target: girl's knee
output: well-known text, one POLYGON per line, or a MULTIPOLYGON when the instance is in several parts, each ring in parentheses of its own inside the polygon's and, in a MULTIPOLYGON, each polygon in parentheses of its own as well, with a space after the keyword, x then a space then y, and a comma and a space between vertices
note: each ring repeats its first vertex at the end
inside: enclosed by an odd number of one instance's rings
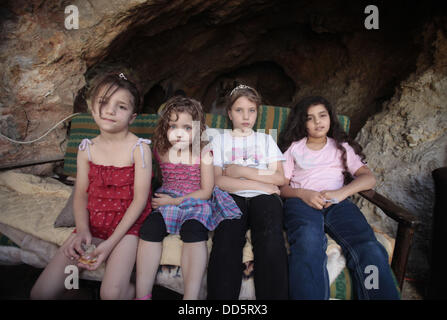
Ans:
POLYGON ((30 299, 33 300, 48 300, 49 298, 50 297, 46 297, 44 293, 39 287, 37 284, 38 283, 35 283, 32 288, 30 292, 30 299))
POLYGON ((180 235, 183 242, 187 242, 188 243, 206 241, 208 240, 208 234, 209 230, 204 227, 203 224, 196 220, 191 219, 193 220, 189 220, 185 221, 181 227, 180 231, 180 235))
POLYGON ((290 245, 294 244, 303 245, 307 247, 321 247, 327 243, 327 239, 324 232, 324 229, 317 226, 307 225, 303 225, 295 228, 289 228, 287 231, 287 235, 290 245))
POLYGON ((386 250, 380 242, 376 240, 377 241, 373 241, 369 242, 368 243, 366 250, 368 253, 369 251, 369 255, 377 259, 383 259, 388 260, 388 254, 386 250))
POLYGON ((59 248, 55 256, 51 259, 49 263, 42 272, 34 284, 30 292, 30 299, 35 300, 46 300, 55 299, 64 291, 65 285, 65 280, 68 275, 64 273, 68 265, 69 267, 71 261, 67 258, 63 252, 62 248, 59 248))
MULTIPOLYGON (((237 250, 242 250, 246 242, 246 231, 240 228, 236 228, 232 230, 229 228, 225 228, 227 229, 222 229, 218 231, 216 229, 212 237, 212 250, 216 251, 237 250)), ((224 220, 221 224, 225 222, 224 220)))
POLYGON ((100 298, 103 300, 116 300, 123 299, 123 297, 125 293, 124 289, 116 285, 107 285, 103 283, 101 286, 100 293, 100 298))
POLYGON ((318 228, 303 228, 292 232, 288 232, 288 242, 290 246, 290 253, 293 255, 297 255, 304 258, 308 256, 311 260, 315 256, 320 253, 325 253, 327 245, 327 239, 324 233, 318 228))
POLYGON ((375 240, 372 240, 363 242, 353 245, 352 247, 359 260, 361 264, 371 265, 382 264, 388 264, 388 253, 379 241, 375 240))
POLYGON ((36 282, 33 286, 30 292, 30 299, 33 300, 53 300, 61 297, 58 296, 63 293, 63 289, 58 289, 53 286, 53 284, 49 283, 44 283, 41 281, 36 281, 36 282))
POLYGON ((167 231, 165 222, 163 217, 160 212, 156 210, 151 213, 145 220, 141 226, 139 233, 140 238, 144 240, 149 241, 157 242, 162 241, 164 237, 168 234, 167 231))

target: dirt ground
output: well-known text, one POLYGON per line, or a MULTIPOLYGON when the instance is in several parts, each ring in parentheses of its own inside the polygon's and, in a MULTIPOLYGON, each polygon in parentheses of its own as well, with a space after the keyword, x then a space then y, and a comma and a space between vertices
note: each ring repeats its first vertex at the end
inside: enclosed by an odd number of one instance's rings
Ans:
MULTIPOLYGON (((0 300, 25 300, 29 299, 29 293, 34 283, 42 270, 31 267, 26 264, 14 266, 0 266, 0 300)), ((80 290, 73 290, 73 295, 66 298, 71 299, 80 299, 87 300, 99 298, 99 283, 90 281, 80 280, 80 290)), ((405 281, 403 288, 402 295, 402 300, 424 300, 424 284, 413 281, 405 281)), ((156 286, 153 292, 153 300, 174 300, 181 299, 181 295, 162 287, 156 286)))

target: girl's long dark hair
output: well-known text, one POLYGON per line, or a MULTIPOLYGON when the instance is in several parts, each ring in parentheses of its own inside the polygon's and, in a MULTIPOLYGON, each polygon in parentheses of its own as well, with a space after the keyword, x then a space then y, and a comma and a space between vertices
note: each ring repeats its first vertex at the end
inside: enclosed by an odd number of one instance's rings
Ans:
POLYGON ((129 76, 121 76, 117 73, 109 73, 103 76, 100 76, 94 79, 92 87, 89 89, 88 96, 90 100, 92 111, 95 102, 98 98, 100 91, 104 87, 106 87, 105 93, 103 95, 99 100, 99 108, 98 112, 101 114, 102 107, 106 102, 118 89, 122 88, 128 90, 133 97, 133 112, 138 113, 140 109, 141 104, 141 100, 140 90, 138 85, 127 78, 129 76))
POLYGON ((336 146, 342 153, 341 157, 344 169, 343 173, 345 180, 345 184, 352 180, 352 177, 349 172, 347 166, 347 157, 346 150, 341 144, 345 142, 351 146, 356 154, 360 156, 362 162, 366 163, 365 156, 362 151, 362 147, 358 143, 348 136, 341 126, 334 109, 330 102, 320 96, 310 96, 302 99, 293 107, 289 114, 284 128, 279 135, 279 146, 282 152, 286 151, 294 141, 298 141, 307 136, 306 124, 308 115, 307 114, 309 107, 321 104, 325 106, 329 114, 330 120, 330 128, 327 134, 328 137, 334 139, 336 146))

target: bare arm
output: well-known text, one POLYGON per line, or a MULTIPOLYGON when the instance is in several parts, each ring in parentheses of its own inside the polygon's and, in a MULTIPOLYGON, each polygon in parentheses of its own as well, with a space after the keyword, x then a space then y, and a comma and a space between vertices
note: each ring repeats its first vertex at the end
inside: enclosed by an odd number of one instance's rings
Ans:
POLYGON ((368 190, 374 188, 376 184, 376 180, 374 175, 370 169, 366 166, 363 166, 357 170, 354 174, 355 179, 347 185, 342 188, 347 196, 350 196, 361 191, 368 190))
POLYGON ((248 179, 233 178, 232 176, 223 175, 223 168, 216 166, 214 168, 215 182, 218 187, 223 190, 232 193, 239 191, 246 190, 257 190, 266 192, 270 194, 275 193, 279 194, 279 189, 276 185, 257 181, 248 179))
POLYGON ((87 152, 79 150, 77 157, 77 171, 75 187, 73 201, 73 206, 75 222, 77 232, 89 232, 89 214, 87 210, 87 206, 88 196, 87 191, 89 183, 88 178, 89 165, 88 161, 87 152))
POLYGON ((290 181, 290 179, 286 179, 285 177, 285 184, 280 187, 280 193, 281 197, 286 198, 300 198, 299 195, 299 190, 301 189, 293 188, 289 185, 290 181))
POLYGON ((327 190, 321 192, 326 199, 337 199, 339 202, 354 194, 358 192, 371 189, 375 186, 376 182, 374 175, 371 171, 367 166, 361 166, 354 174, 355 179, 348 184, 337 190, 333 190, 325 191, 327 190))
POLYGON ((285 183, 285 179, 284 175, 283 168, 281 161, 277 161, 269 164, 267 169, 260 169, 242 166, 233 164, 226 167, 225 170, 225 175, 234 178, 244 178, 250 180, 258 181, 264 183, 273 184, 279 186, 283 185, 285 183))
POLYGON ((67 257, 73 259, 78 259, 84 253, 83 251, 82 244, 90 244, 92 238, 89 226, 89 213, 87 209, 88 196, 87 191, 89 182, 88 179, 88 174, 89 166, 87 152, 85 151, 79 150, 77 156, 77 173, 73 199, 73 206, 76 229, 76 236, 69 242, 64 243, 62 250, 67 257))
POLYGON ((325 205, 325 198, 320 192, 312 190, 300 188, 292 188, 289 184, 290 180, 286 178, 286 184, 280 187, 280 193, 281 197, 286 198, 298 198, 304 201, 308 205, 313 208, 321 210, 325 205))
POLYGON ((157 208, 164 205, 180 205, 183 200, 187 198, 193 198, 205 200, 208 200, 211 196, 214 186, 214 182, 213 161, 211 152, 206 152, 201 158, 201 180, 200 189, 193 192, 180 197, 174 198, 166 194, 159 193, 153 194, 157 197, 152 198, 152 207, 157 208))

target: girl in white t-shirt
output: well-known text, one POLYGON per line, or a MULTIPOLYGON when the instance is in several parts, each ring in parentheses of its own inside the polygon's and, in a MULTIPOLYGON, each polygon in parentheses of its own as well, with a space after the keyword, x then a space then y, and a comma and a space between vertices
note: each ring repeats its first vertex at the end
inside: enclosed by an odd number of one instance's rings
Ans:
POLYGON ((287 258, 283 234, 283 215, 282 204, 279 194, 279 187, 285 182, 282 165, 283 156, 272 136, 259 132, 254 132, 252 128, 256 121, 258 108, 261 103, 261 98, 255 89, 244 85, 239 85, 230 93, 227 111, 234 128, 212 138, 212 145, 214 160, 215 184, 220 188, 230 193, 242 212, 241 220, 225 220, 214 230, 213 245, 209 260, 207 285, 208 289, 208 299, 239 299, 243 270, 242 259, 242 251, 246 241, 246 232, 250 228, 254 257, 254 271, 255 293, 257 299, 288 299, 287 258))
POLYGON ((374 232, 357 206, 346 198, 358 192, 373 188, 375 184, 375 177, 365 164, 361 146, 350 139, 342 129, 330 103, 322 97, 309 97, 303 99, 292 109, 285 127, 280 136, 280 145, 285 154, 284 172, 287 182, 281 189, 281 196, 286 199, 284 206, 284 220, 290 246, 289 267, 289 289, 291 299, 328 299, 330 295, 326 250, 327 245, 326 232, 341 246, 350 272, 356 297, 360 299, 400 299, 388 262, 387 252, 374 236, 374 232))

